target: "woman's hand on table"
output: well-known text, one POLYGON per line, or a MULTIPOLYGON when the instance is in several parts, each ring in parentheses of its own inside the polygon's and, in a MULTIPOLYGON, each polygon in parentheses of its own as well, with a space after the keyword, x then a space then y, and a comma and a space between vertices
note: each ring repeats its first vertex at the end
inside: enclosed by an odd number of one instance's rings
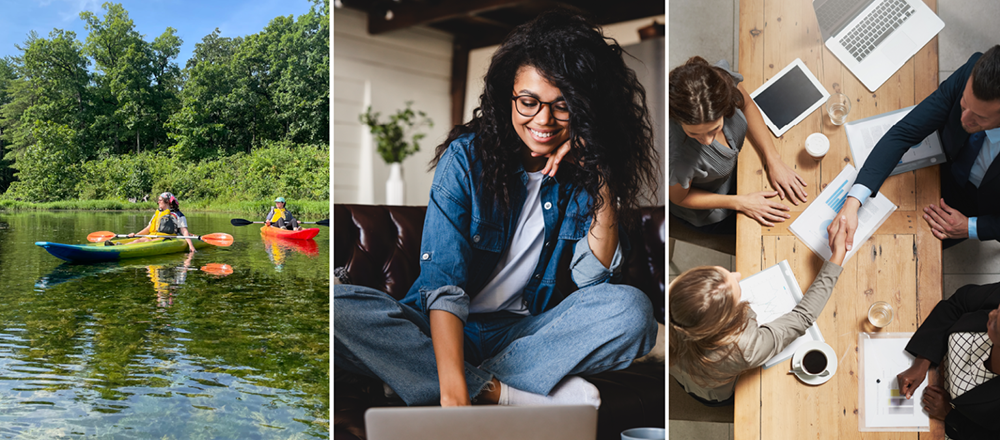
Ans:
POLYGON ((829 262, 839 265, 842 265, 847 251, 846 249, 847 227, 846 228, 847 220, 845 216, 841 216, 834 222, 839 224, 836 235, 831 240, 832 247, 831 245, 832 254, 829 262))
POLYGON ((932 418, 944 421, 951 409, 950 401, 951 399, 947 391, 940 387, 933 385, 929 385, 924 392, 922 402, 925 412, 932 418))
POLYGON ((786 197, 795 205, 807 202, 807 194, 804 188, 807 185, 804 179, 800 176, 787 165, 779 159, 771 160, 767 165, 767 171, 770 183, 773 189, 778 192, 778 197, 783 201, 786 197))
POLYGON ((913 393, 925 379, 930 364, 929 360, 921 356, 917 356, 910 367, 897 375, 897 380, 900 392, 903 395, 908 399, 912 398, 913 393))
POLYGON ((783 222, 790 217, 789 208, 781 203, 768 200, 779 195, 778 191, 761 191, 740 196, 738 196, 738 210, 762 225, 768 227, 774 227, 773 222, 783 222))

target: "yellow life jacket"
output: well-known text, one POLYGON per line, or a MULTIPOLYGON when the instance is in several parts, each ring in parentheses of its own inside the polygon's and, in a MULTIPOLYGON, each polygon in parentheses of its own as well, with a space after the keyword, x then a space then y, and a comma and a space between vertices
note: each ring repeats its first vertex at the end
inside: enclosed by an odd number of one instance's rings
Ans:
POLYGON ((160 226, 163 219, 171 214, 171 212, 168 208, 167 210, 157 210, 150 222, 149 229, 149 235, 159 235, 163 236, 172 235, 177 235, 180 231, 176 231, 172 233, 160 232, 160 226))
POLYGON ((273 212, 270 218, 266 220, 273 223, 277 222, 278 219, 285 218, 286 213, 286 209, 281 209, 274 207, 272 209, 273 212))

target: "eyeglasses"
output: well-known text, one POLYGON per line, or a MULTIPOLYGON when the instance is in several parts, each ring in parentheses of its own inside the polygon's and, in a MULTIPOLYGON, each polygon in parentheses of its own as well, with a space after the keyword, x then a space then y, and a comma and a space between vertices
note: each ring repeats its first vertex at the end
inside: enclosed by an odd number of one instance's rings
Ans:
POLYGON ((515 103, 515 109, 521 115, 527 117, 534 117, 539 113, 543 105, 548 105, 553 118, 560 121, 569 121, 569 109, 567 104, 564 100, 560 100, 548 102, 544 102, 530 96, 522 95, 518 96, 513 96, 512 99, 515 103))

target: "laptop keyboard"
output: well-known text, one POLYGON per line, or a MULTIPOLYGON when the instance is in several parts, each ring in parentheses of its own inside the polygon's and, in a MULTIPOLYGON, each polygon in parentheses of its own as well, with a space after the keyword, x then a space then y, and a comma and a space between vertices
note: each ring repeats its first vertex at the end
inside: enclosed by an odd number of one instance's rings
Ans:
POLYGON ((847 14, 856 7, 857 3, 863 3, 864 0, 838 0, 836 1, 827 1, 816 9, 817 18, 820 29, 826 29, 832 32, 836 24, 847 14))
POLYGON ((894 30, 898 27, 916 11, 903 0, 884 0, 858 25, 839 41, 852 55, 859 63, 865 58, 894 30))

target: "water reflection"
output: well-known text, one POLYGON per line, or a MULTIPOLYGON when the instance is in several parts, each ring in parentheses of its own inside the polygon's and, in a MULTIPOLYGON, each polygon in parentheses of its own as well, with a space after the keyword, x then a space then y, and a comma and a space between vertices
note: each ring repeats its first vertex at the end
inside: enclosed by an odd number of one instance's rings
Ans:
MULTIPOLYGON (((328 241, 314 242, 316 258, 283 248, 283 272, 277 273, 257 231, 231 230, 237 241, 232 247, 210 249, 191 255, 182 254, 91 265, 62 264, 31 244, 39 239, 68 242, 79 239, 80 231, 133 229, 147 219, 120 213, 34 213, 0 216, 11 227, 0 230, 0 256, 13 256, 0 265, 0 398, 0 438, 64 438, 68 437, 186 439, 191 438, 327 438, 328 427, 328 241), (232 275, 213 275, 223 261, 232 275)), ((198 223, 214 230, 229 230, 226 216, 201 214, 198 223)))
POLYGON ((286 259, 290 253, 299 253, 313 258, 319 254, 318 245, 314 239, 308 239, 304 240, 298 239, 290 239, 272 236, 267 236, 262 234, 261 238, 264 244, 264 248, 269 258, 274 265, 276 270, 280 272, 284 268, 284 264, 286 259))

